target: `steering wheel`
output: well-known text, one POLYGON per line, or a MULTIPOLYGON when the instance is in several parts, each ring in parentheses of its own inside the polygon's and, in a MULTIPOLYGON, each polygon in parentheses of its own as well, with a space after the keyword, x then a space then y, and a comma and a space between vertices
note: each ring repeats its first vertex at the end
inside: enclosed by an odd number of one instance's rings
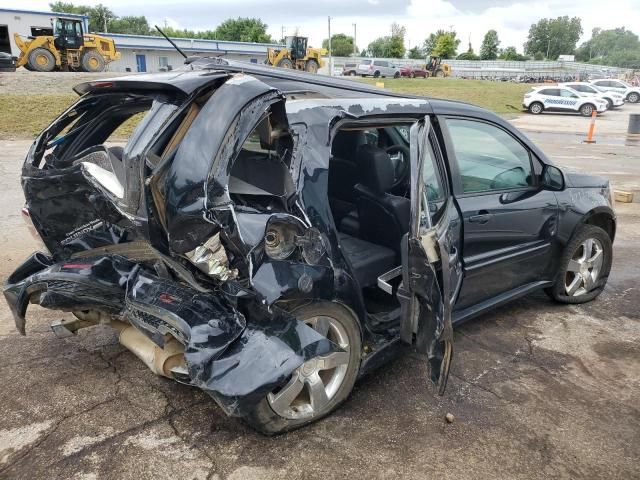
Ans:
POLYGON ((410 151, 408 147, 396 144, 388 147, 385 150, 389 156, 394 167, 394 182, 392 188, 392 190, 405 183, 410 172, 410 151))

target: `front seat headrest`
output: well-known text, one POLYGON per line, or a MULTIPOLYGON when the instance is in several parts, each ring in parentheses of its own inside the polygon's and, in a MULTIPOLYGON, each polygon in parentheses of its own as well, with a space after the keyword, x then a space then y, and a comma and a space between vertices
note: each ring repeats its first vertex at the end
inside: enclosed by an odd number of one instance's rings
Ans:
POLYGON ((366 143, 366 138, 364 132, 359 130, 357 131, 342 130, 337 132, 337 133, 333 140, 331 152, 332 156, 347 160, 354 161, 358 147, 366 143))
POLYGON ((387 192, 393 186, 395 174, 394 173, 394 167, 389 156, 385 150, 375 146, 366 144, 358 147, 356 158, 357 167, 359 173, 360 183, 376 194, 381 194, 387 192))

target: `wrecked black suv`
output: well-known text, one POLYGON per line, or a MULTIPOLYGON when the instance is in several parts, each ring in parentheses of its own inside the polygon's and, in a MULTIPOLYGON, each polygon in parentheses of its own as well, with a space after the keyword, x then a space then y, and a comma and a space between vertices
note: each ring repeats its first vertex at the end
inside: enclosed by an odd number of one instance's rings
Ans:
POLYGON ((534 290, 544 289, 559 302, 578 303, 593 299, 603 290, 611 266, 615 221, 609 185, 605 179, 560 171, 521 133, 491 112, 459 102, 404 97, 349 81, 211 59, 199 59, 180 71, 85 83, 74 88, 81 98, 40 134, 29 151, 21 173, 27 214, 49 252, 32 254, 9 278, 3 291, 23 335, 28 303, 74 313, 51 327, 61 337, 91 325, 108 324, 117 330, 120 341, 158 374, 204 389, 228 415, 240 416, 261 432, 278 434, 327 415, 348 397, 356 379, 386 361, 408 343, 426 354, 431 379, 443 394, 452 358, 452 325, 534 290), (139 122, 125 145, 117 144, 119 127, 139 122))

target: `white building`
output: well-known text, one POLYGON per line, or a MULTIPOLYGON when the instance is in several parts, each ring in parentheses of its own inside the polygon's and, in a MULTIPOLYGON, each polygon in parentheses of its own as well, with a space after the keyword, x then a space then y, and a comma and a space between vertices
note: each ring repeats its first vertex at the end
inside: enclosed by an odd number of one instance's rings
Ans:
MULTIPOLYGON (((107 67, 109 71, 156 72, 161 70, 175 68, 183 64, 183 58, 165 38, 160 36, 149 36, 102 33, 99 34, 113 39, 117 49, 121 54, 121 59, 110 63, 107 67)), ((52 25, 57 17, 82 19, 84 32, 88 32, 88 17, 81 15, 8 9, 0 9, 0 50, 19 57, 20 52, 14 41, 14 32, 26 37, 41 35, 52 35, 52 25)), ((242 60, 255 63, 261 63, 266 59, 268 47, 279 47, 274 44, 250 43, 215 40, 171 38, 187 55, 221 56, 236 60, 242 60)))

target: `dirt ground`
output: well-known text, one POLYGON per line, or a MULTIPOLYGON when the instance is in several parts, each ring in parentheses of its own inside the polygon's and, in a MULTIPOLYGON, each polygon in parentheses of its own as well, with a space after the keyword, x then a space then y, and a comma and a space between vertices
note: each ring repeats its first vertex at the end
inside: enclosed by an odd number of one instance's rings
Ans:
MULTIPOLYGON (((7 306, 0 301, 0 478, 265 479, 296 478, 496 478, 513 479, 552 478, 640 479, 640 209, 637 203, 617 205, 618 227, 612 272, 607 289, 595 302, 581 306, 554 305, 544 294, 531 295, 470 322, 455 331, 455 356, 446 396, 437 397, 427 383, 425 358, 410 352, 359 382, 349 400, 331 416, 307 428, 274 438, 265 438, 224 413, 203 393, 156 376, 118 343, 113 333, 103 326, 82 330, 77 337, 59 340, 50 332, 49 323, 67 314, 31 307, 27 320, 27 337, 17 335, 7 306), (456 417, 451 425, 443 420, 448 411, 456 417)), ((640 148, 623 137, 629 112, 640 113, 640 105, 626 105, 622 110, 604 115, 596 146, 579 142, 589 120, 566 115, 520 116, 513 118, 558 164, 610 176, 616 186, 640 191, 640 148)), ((0 281, 10 273, 36 246, 19 216, 23 200, 18 171, 30 140, 0 141, 0 222, 0 281)))

